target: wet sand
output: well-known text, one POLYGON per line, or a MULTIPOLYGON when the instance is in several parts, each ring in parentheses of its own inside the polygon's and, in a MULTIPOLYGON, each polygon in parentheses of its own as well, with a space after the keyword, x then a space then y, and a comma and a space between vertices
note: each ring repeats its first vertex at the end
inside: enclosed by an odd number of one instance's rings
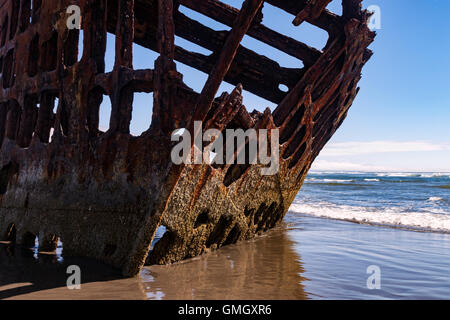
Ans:
POLYGON ((406 299, 424 298, 431 299, 450 299, 450 235, 413 232, 289 214, 283 225, 256 239, 225 247, 217 251, 173 265, 145 267, 140 276, 132 279, 123 279, 115 270, 93 261, 38 254, 32 251, 0 245, 0 299, 226 299, 406 299), (73 264, 79 265, 82 271, 82 290, 68 290, 66 286, 66 267, 73 264), (371 265, 378 265, 381 269, 381 290, 369 290, 366 285, 368 275, 365 270, 371 265))
POLYGON ((140 276, 132 279, 122 279, 115 270, 96 262, 85 259, 72 259, 43 254, 38 254, 28 249, 14 248, 0 243, 0 299, 176 299, 305 299, 301 275, 302 267, 284 228, 279 228, 257 239, 226 247, 220 250, 202 256, 169 266, 155 266, 145 267, 140 276), (81 290, 68 290, 66 286, 67 275, 66 270, 69 265, 79 265, 82 271, 82 281, 81 290))

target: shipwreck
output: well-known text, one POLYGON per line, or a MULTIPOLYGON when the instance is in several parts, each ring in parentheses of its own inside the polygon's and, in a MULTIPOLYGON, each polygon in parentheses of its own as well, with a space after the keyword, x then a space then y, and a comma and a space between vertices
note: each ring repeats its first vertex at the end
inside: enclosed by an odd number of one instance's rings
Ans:
POLYGON ((9 241, 25 247, 33 247, 37 237, 40 251, 52 251, 62 241, 64 255, 94 258, 120 269, 125 276, 135 276, 145 264, 169 264, 253 237, 270 229, 280 223, 301 187, 313 161, 344 120, 357 94, 362 68, 372 54, 368 47, 376 35, 366 26, 371 14, 361 8, 361 0, 342 0, 342 14, 336 14, 326 9, 331 0, 245 0, 239 9, 215 0, 0 0, 0 241, 9 241), (204 130, 216 128, 222 131, 230 128, 279 130, 279 171, 273 175, 262 176, 259 164, 174 164, 171 160, 171 133, 180 128, 194 129, 193 121, 202 121, 204 130), (330 38, 322 51, 267 27, 263 23, 263 5, 273 6, 290 14, 295 26, 308 23, 327 32, 330 38), (134 92, 153 92, 153 116, 148 121, 148 130, 137 136, 129 134, 134 92), (299 68, 283 68, 278 63, 240 44, 245 34, 304 62, 299 68), (208 74, 208 78, 201 92, 196 92, 183 82, 183 75, 176 70, 179 62, 208 74), (153 69, 133 69, 133 42, 159 54, 153 69), (242 89, 277 104, 275 111, 249 112, 243 104, 242 89), (231 28, 227 31, 217 31, 181 13, 181 5, 231 28), (80 8, 83 52, 78 62, 80 30, 68 28, 67 23, 71 13, 66 9, 74 4, 80 8), (115 35, 115 62, 112 72, 105 72, 105 52, 108 32, 115 35), (104 96, 111 100, 110 128, 104 132, 99 127, 99 109, 104 96), (174 43, 175 35, 213 52, 209 55, 192 52, 174 43), (156 231, 162 225, 167 230, 149 253, 156 231), (219 94, 219 87, 224 81, 236 87, 232 92, 219 94))

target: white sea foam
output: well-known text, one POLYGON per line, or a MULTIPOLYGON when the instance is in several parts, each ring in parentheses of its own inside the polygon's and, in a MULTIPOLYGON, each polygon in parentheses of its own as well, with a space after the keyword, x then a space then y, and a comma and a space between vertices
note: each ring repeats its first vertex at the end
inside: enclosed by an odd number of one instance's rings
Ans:
POLYGON ((450 178, 450 177, 449 173, 423 173, 419 175, 421 176, 420 177, 426 178, 441 177, 446 177, 450 178))
POLYGON ((322 171, 312 170, 308 173, 315 174, 343 174, 354 175, 361 174, 365 174, 368 172, 350 171, 322 171))
POLYGON ((364 179, 364 181, 369 182, 378 182, 381 180, 379 179, 364 179))
POLYGON ((427 200, 430 201, 434 202, 437 201, 441 201, 444 199, 440 197, 431 197, 427 200))
POLYGON ((410 177, 417 176, 417 174, 409 173, 377 173, 377 176, 382 177, 410 177))
POLYGON ((409 228, 421 230, 444 232, 450 232, 450 215, 441 211, 435 213, 427 212, 403 212, 399 209, 393 208, 382 210, 374 208, 341 205, 341 206, 325 202, 323 203, 308 204, 300 203, 291 204, 290 211, 297 213, 305 214, 313 216, 332 219, 349 221, 368 224, 376 224, 397 227, 409 228))
POLYGON ((379 172, 381 173, 377 173, 377 176, 382 177, 412 177, 429 178, 442 177, 446 177, 450 178, 450 174, 448 173, 437 172, 431 173, 421 173, 415 172, 417 173, 411 172, 379 172))
POLYGON ((351 182, 354 180, 348 179, 323 179, 323 182, 330 183, 340 183, 347 182, 351 182))
POLYGON ((355 180, 347 179, 323 179, 309 178, 304 181, 309 182, 316 182, 333 183, 339 183, 352 182, 355 180))

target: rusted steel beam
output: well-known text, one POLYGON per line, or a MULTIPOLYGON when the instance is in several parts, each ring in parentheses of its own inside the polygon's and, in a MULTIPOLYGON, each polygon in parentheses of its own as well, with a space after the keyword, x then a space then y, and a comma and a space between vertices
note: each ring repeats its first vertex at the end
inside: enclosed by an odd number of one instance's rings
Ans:
MULTIPOLYGON (((340 32, 343 26, 342 18, 327 10, 325 8, 319 16, 315 19, 308 17, 304 20, 322 29, 327 31, 332 37, 340 32)), ((307 4, 306 0, 301 1, 293 0, 266 0, 266 2, 287 12, 295 16, 305 8, 307 4)))
POLYGON ((126 68, 133 68, 133 57, 134 25, 134 0, 118 0, 118 5, 117 9, 118 15, 116 31, 115 64, 113 74, 114 82, 112 96, 112 105, 110 126, 110 130, 126 134, 130 133, 130 125, 132 114, 133 96, 133 92, 130 88, 124 87, 121 79, 123 78, 122 74, 126 68))
MULTIPOLYGON (((247 34, 267 44, 303 61, 305 65, 312 65, 317 60, 320 55, 320 51, 292 38, 279 33, 268 28, 262 24, 253 23, 249 29, 247 34)), ((191 0, 180 0, 181 4, 189 8, 197 11, 217 21, 229 26, 232 26, 239 13, 239 10, 226 4, 212 0, 199 1, 191 0)))
POLYGON ((214 67, 211 71, 207 81, 202 91, 198 102, 195 108, 194 113, 193 120, 203 120, 210 108, 216 94, 221 84, 230 68, 241 42, 244 36, 247 32, 253 19, 264 2, 263 0, 245 0, 242 6, 240 13, 227 37, 221 52, 219 58, 214 67))
POLYGON ((306 7, 296 15, 295 19, 293 21, 294 26, 298 26, 308 18, 311 19, 316 19, 321 15, 323 11, 331 1, 332 0, 310 0, 306 5, 306 7))
MULTIPOLYGON (((242 46, 241 45, 231 66, 224 80, 234 85, 243 84, 247 90, 275 103, 279 103, 286 93, 280 90, 278 85, 283 84, 289 87, 293 87, 303 71, 301 69, 281 68, 277 62, 273 61, 242 46)), ((179 12, 176 11, 174 19, 176 28, 175 33, 179 36, 199 45, 214 52, 209 56, 189 51, 177 46, 175 48, 175 60, 176 60, 209 74, 213 67, 227 36, 227 32, 217 32, 187 17, 179 12)), ((146 19, 154 14, 155 8, 151 6, 139 8, 136 13, 136 19, 142 21, 147 21, 143 28, 151 31, 144 34, 140 33, 136 35, 136 43, 153 50, 159 52, 156 36, 156 25, 151 24, 158 19, 146 19)), ((114 33, 114 28, 110 26, 109 31, 114 33)), ((314 54, 311 60, 315 59, 319 56, 314 54)), ((278 39, 275 34, 273 39, 278 39)), ((315 53, 321 54, 316 49, 315 53)), ((111 18, 111 23, 115 20, 111 18)))
MULTIPOLYGON (((286 94, 279 89, 280 83, 292 88, 302 72, 300 60, 298 69, 281 67, 278 63, 270 59, 244 47, 240 46, 237 50, 235 57, 225 77, 225 80, 235 80, 230 82, 235 85, 240 83, 245 84, 246 88, 250 91, 260 95, 276 103, 280 102, 281 98, 286 94)), ((199 23, 179 13, 175 20, 179 29, 178 35, 213 52, 209 57, 203 58, 204 62, 202 63, 199 55, 195 55, 195 59, 189 60, 189 54, 179 50, 177 56, 188 64, 200 69, 205 68, 207 73, 212 72, 213 61, 219 55, 227 37, 227 32, 218 32, 206 27, 199 23)))
POLYGON ((163 57, 168 57, 166 58, 174 60, 174 52, 175 44, 174 46, 175 34, 175 26, 173 18, 173 0, 158 0, 158 30, 157 32, 159 40, 158 43, 158 47, 159 51, 163 57))

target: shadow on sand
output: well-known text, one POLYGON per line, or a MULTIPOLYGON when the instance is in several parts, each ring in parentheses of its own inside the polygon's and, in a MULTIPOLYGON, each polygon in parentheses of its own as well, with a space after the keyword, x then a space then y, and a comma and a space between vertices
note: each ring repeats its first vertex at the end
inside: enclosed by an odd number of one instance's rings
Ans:
POLYGON ((117 270, 98 262, 87 259, 73 258, 66 258, 54 253, 38 253, 34 250, 6 243, 0 243, 0 299, 16 298, 21 299, 106 299, 119 297, 121 290, 128 293, 121 296, 125 299, 141 299, 145 298, 141 283, 137 278, 133 279, 123 279, 117 270), (68 290, 67 281, 72 273, 67 273, 67 268, 72 265, 79 266, 81 271, 81 290, 68 290))

